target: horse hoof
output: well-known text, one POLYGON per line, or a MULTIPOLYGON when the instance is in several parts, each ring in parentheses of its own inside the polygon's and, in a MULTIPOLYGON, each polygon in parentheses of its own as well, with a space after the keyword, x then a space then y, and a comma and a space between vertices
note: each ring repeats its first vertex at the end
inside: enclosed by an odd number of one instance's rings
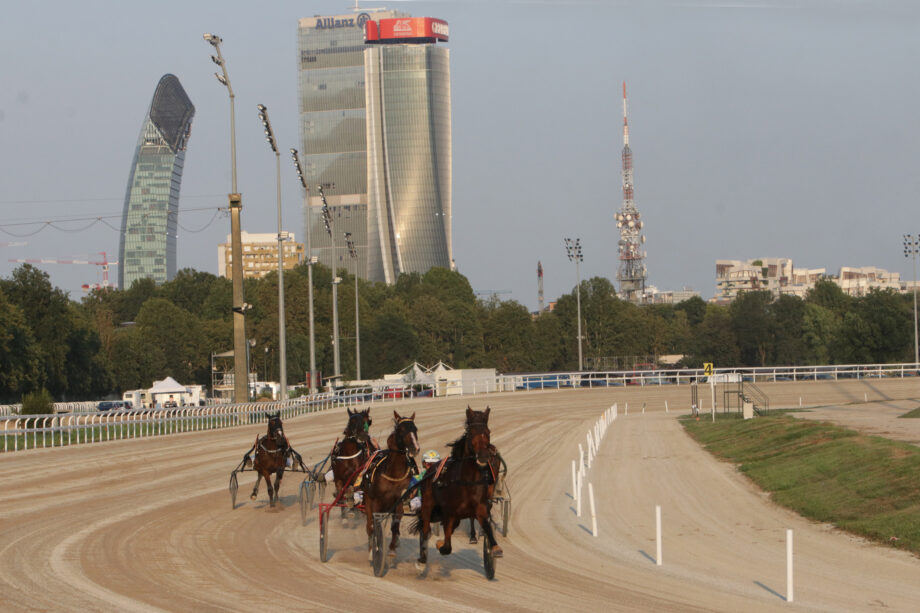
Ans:
POLYGON ((492 556, 495 558, 499 558, 503 557, 503 552, 500 546, 497 545, 492 548, 492 556))
POLYGON ((420 573, 425 571, 427 567, 427 562, 417 561, 416 560, 415 567, 420 573))
POLYGON ((253 494, 250 496, 250 500, 253 501, 255 501, 257 496, 255 495, 257 494, 253 494))
POLYGON ((477 544, 478 540, 477 536, 473 535, 471 535, 469 539, 469 543, 474 545, 477 544))
POLYGON ((388 552, 388 557, 395 558, 397 554, 395 549, 389 549, 388 552))

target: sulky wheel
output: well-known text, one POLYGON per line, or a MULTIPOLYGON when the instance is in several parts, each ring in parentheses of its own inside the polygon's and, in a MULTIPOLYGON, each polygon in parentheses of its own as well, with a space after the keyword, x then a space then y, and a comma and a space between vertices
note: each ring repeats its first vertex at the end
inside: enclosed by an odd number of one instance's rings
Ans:
POLYGON ((483 559, 485 574, 488 580, 494 579, 495 573, 495 558, 493 557, 492 550, 489 544, 489 538, 482 538, 483 546, 483 559))
POLYGON ((372 538, 372 559, 374 572, 375 576, 380 577, 383 573, 385 565, 384 536, 384 522, 375 516, 374 521, 374 526, 372 538))
POLYGON ((328 515, 322 515, 321 513, 319 521, 320 529, 319 538, 320 562, 327 562, 328 526, 328 515))
POLYGON ((300 509, 302 521, 302 525, 305 525, 308 510, 310 509, 309 492, 308 483, 305 481, 300 484, 299 497, 300 509))
POLYGON ((229 490, 231 497, 232 505, 232 509, 235 509, 236 505, 236 499, 238 488, 238 482, 236 472, 232 472, 229 483, 229 490))

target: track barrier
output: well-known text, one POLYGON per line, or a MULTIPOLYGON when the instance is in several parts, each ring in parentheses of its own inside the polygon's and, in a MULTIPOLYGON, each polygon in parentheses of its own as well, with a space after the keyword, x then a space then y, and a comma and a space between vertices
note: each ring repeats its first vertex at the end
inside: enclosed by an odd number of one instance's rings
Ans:
POLYGON ((793 581, 793 533, 792 529, 786 529, 786 572, 787 578, 786 601, 792 603, 794 598, 793 581))
POLYGON ((597 538, 598 534, 595 502, 592 483, 589 482, 588 485, 589 499, 592 522, 592 535, 597 538))
POLYGON ((662 566, 662 550, 661 523, 662 525, 661 516, 661 509, 660 505, 656 505, 655 512, 656 534, 656 566, 662 566))

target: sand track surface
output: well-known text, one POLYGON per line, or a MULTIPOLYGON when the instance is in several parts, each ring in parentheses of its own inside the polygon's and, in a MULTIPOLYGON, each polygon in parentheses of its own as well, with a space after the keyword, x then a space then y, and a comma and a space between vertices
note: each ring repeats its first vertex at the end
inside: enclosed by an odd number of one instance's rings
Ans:
MULTIPOLYGON (((281 487, 281 506, 270 510, 264 484, 255 503, 248 500, 255 474, 241 474, 237 508, 231 510, 228 476, 264 425, 0 455, 0 608, 4 611, 243 611, 295 610, 398 611, 837 611, 920 611, 920 559, 864 542, 776 507, 732 466, 713 459, 684 433, 676 418, 686 412, 687 390, 601 390, 532 392, 371 405, 372 434, 382 440, 391 431, 393 410, 415 414, 422 449, 439 449, 461 434, 465 407, 491 408, 492 440, 508 462, 513 514, 494 582, 485 579, 480 546, 468 545, 465 528, 453 538, 454 554, 441 556, 430 542, 428 569, 417 572, 418 539, 409 535, 405 519, 398 555, 379 579, 368 564, 364 518, 342 521, 334 511, 329 528, 329 561, 320 563, 316 512, 302 523, 297 496, 302 475, 287 473, 281 487), (587 500, 581 517, 575 517, 570 468, 590 427, 616 401, 619 410, 587 475, 597 498, 599 537, 592 537, 587 500), (795 600, 786 603, 785 529, 795 533, 795 600), (656 566, 655 505, 662 507, 662 566, 656 566)), ((291 442, 310 465, 324 457, 346 424, 345 408, 288 419, 284 427, 291 442)))

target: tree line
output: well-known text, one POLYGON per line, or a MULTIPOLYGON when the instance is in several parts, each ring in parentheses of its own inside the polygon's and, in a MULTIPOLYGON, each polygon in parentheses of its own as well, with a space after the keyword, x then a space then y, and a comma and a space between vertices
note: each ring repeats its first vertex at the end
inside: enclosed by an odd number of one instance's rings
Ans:
MULTIPOLYGON (((232 285, 228 279, 186 268, 161 286, 148 279, 138 280, 128 289, 96 290, 76 301, 52 285, 47 274, 25 263, 0 281, 0 402, 19 402, 24 394, 45 389, 57 400, 95 399, 126 390, 146 387, 168 375, 185 384, 211 385, 211 355, 232 349, 232 285)), ((611 281, 597 276, 580 284, 585 364, 604 364, 611 357, 683 354, 680 366, 695 367, 711 361, 719 367, 904 362, 913 361, 913 314, 911 297, 891 291, 872 291, 861 297, 847 297, 833 281, 819 281, 804 299, 762 291, 744 292, 729 305, 710 304, 696 297, 674 305, 638 306, 618 299, 611 281)), ((392 285, 359 281, 361 374, 367 380, 398 371, 414 361, 431 365, 441 360, 456 368, 494 368, 500 373, 578 370, 578 354, 575 288, 558 299, 554 310, 534 316, 518 301, 478 300, 468 280, 458 272, 435 268, 424 274, 404 274, 392 285)), ((277 273, 244 281, 244 295, 253 308, 246 313, 246 336, 253 341, 249 365, 261 380, 278 380, 277 273)), ((309 368, 308 272, 306 263, 284 274, 288 382, 304 381, 309 368)), ((314 265, 314 301, 317 368, 327 376, 333 371, 331 269, 314 265)), ((355 279, 340 268, 344 280, 338 287, 341 368, 346 379, 355 377, 355 279)))

